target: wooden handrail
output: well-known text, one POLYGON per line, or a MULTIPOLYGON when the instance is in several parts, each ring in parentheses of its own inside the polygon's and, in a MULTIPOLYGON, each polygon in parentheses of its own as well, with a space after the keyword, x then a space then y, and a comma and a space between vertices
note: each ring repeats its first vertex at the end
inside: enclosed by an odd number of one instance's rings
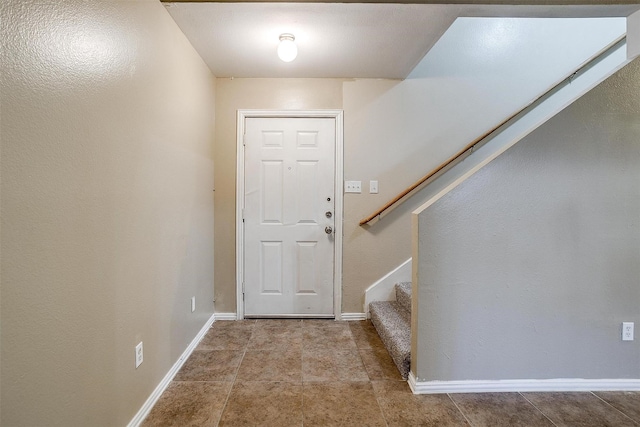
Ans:
POLYGON ((473 152, 478 145, 482 146, 486 139, 495 132, 542 100, 546 98, 563 86, 570 83, 576 76, 596 63, 602 58, 625 42, 626 34, 615 41, 593 57, 585 62, 574 72, 554 85, 549 89, 486 133, 477 138, 444 162, 427 174, 408 187, 374 213, 368 217, 363 219, 359 222, 360 226, 366 225, 377 218, 381 218, 383 213, 393 207, 399 204, 433 180, 457 164, 473 152))
POLYGON ((476 144, 490 135, 514 117, 521 113, 527 107, 512 116, 482 136, 476 139, 454 155, 427 174, 422 177, 413 184, 405 189, 394 198, 367 218, 361 220, 359 224, 364 225, 370 222, 394 205, 398 203, 403 199, 423 186, 431 179, 450 168, 467 156, 475 149, 476 144))

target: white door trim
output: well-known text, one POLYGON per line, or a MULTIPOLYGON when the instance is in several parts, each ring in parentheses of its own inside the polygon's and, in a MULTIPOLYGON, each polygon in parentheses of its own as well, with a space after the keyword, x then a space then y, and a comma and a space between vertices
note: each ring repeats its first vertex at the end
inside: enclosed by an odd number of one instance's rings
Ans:
POLYGON ((342 279, 343 202, 343 110, 305 110, 301 111, 279 110, 237 110, 237 161, 236 184, 236 309, 236 320, 244 319, 244 306, 243 302, 244 282, 244 233, 243 220, 245 175, 244 166, 244 146, 245 118, 334 118, 336 132, 335 139, 336 143, 335 152, 335 224, 334 271, 334 284, 333 295, 335 320, 341 320, 342 279))

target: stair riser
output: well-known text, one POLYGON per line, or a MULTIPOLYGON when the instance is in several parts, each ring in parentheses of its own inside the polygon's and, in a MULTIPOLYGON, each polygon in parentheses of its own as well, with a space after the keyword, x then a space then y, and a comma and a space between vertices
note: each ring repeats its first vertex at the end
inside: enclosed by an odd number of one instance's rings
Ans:
POLYGON ((410 367, 410 344, 411 339, 410 324, 410 314, 405 310, 396 302, 375 302, 370 304, 371 320, 386 348, 397 367, 403 379, 407 379, 410 367))
POLYGON ((411 294, 412 290, 410 282, 402 282, 395 285, 396 301, 401 305, 403 309, 410 313, 411 313, 411 294))

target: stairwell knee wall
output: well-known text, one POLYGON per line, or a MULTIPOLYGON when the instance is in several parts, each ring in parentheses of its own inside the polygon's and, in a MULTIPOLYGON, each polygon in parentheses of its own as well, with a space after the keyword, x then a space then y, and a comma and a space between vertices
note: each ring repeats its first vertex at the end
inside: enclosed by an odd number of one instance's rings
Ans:
POLYGON ((622 343, 619 332, 620 321, 639 321, 640 271, 637 260, 640 243, 640 166, 640 63, 637 59, 521 141, 414 218, 414 332, 412 372, 418 381, 465 381, 567 378, 637 380, 640 376, 640 346, 638 341, 622 343))

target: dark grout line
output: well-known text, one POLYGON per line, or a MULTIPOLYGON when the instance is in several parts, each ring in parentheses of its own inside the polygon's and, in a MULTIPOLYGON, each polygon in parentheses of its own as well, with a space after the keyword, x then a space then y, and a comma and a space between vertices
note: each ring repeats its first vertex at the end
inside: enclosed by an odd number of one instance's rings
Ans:
MULTIPOLYGON (((246 345, 245 343, 244 349, 236 370, 235 375, 232 381, 231 380, 231 385, 223 406, 220 412, 220 415, 215 425, 217 427, 221 421, 228 403, 231 394, 233 390, 236 383, 240 368, 245 355, 247 351, 247 348, 252 337, 250 337, 246 345)), ((256 321, 252 321, 253 325, 251 327, 251 336, 252 336, 255 329, 256 321)))
MULTIPOLYGON (((302 427, 304 427, 305 415, 305 404, 304 397, 305 391, 304 368, 304 346, 305 348, 304 341, 305 343, 304 333, 302 333, 301 346, 300 356, 301 376, 301 399, 302 427)), ((304 319, 300 323, 300 329, 304 331, 304 319)))
POLYGON ((370 378, 369 383, 370 383, 373 390, 374 395, 383 419, 387 427, 389 426, 389 423, 387 419, 387 416, 380 402, 378 394, 373 387, 372 381, 370 378))
POLYGON ((593 391, 590 391, 591 394, 611 408, 618 412, 630 420, 634 423, 637 423, 637 421, 631 417, 621 410, 617 408, 599 396, 593 391))
POLYGON ((469 419, 459 406, 452 397, 451 394, 452 393, 447 393, 447 395, 451 401, 469 425, 470 426, 474 426, 474 425, 469 419))
POLYGON ((527 402, 539 412, 548 420, 555 426, 558 427, 556 423, 546 414, 541 410, 526 397, 522 392, 518 392, 518 394, 524 398, 527 402))

